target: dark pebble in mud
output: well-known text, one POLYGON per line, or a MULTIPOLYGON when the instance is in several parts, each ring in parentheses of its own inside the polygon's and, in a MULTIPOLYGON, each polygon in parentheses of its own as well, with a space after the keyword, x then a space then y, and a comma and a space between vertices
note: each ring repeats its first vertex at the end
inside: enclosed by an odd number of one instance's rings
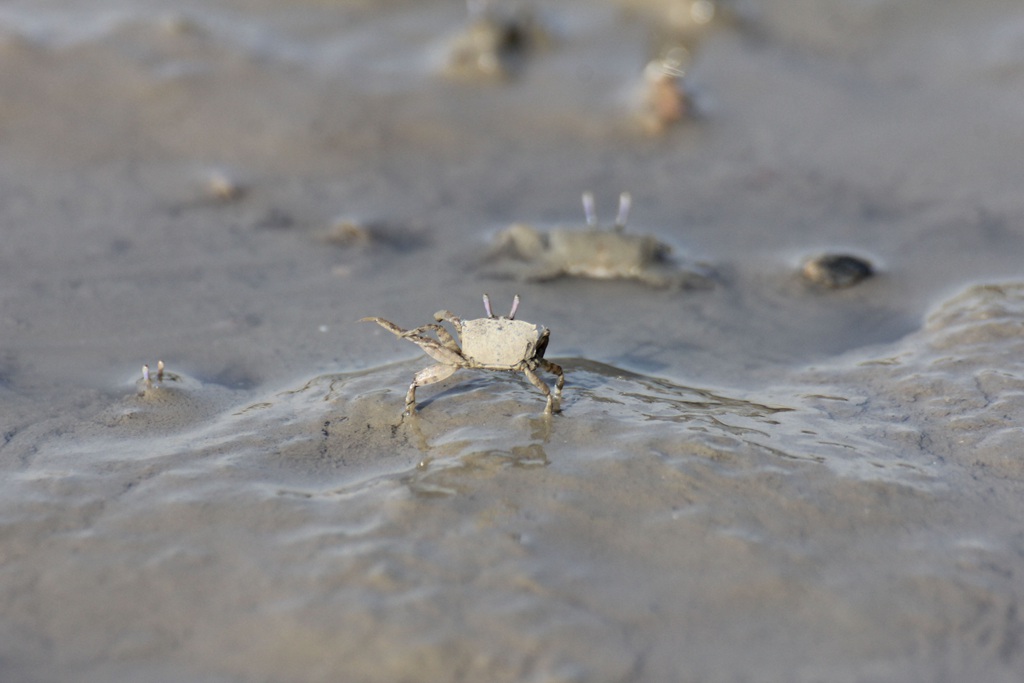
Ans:
POLYGON ((872 265, 867 261, 858 257, 847 255, 826 254, 811 258, 804 262, 801 271, 802 276, 809 282, 825 287, 835 289, 851 287, 872 276, 874 272, 872 265))

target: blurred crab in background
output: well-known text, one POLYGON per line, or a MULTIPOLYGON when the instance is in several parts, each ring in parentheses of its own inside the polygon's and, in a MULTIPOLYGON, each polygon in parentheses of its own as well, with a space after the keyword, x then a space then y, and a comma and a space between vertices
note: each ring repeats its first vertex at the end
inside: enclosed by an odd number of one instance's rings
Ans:
POLYGON ((519 7, 509 10, 499 10, 488 0, 467 0, 468 24, 450 40, 445 69, 449 75, 460 78, 477 78, 501 80, 514 76, 521 68, 525 60, 532 51, 549 43, 551 37, 529 9, 519 7))
POLYGON ((694 99, 685 82, 686 68, 690 59, 688 51, 681 47, 675 47, 668 51, 665 57, 651 60, 645 68, 636 98, 637 104, 636 117, 642 129, 649 134, 660 134, 682 121, 695 118, 697 114, 694 99))
POLYGON ((617 279, 635 280, 653 287, 697 288, 710 286, 711 281, 708 275, 697 270, 682 270, 674 268, 670 259, 671 247, 650 235, 626 234, 625 229, 632 201, 629 192, 620 193, 617 217, 612 227, 604 228, 598 224, 592 192, 585 192, 582 197, 587 224, 583 227, 557 227, 545 233, 527 224, 515 224, 499 233, 494 246, 487 257, 489 261, 504 261, 503 267, 491 271, 492 275, 517 277, 529 281, 546 281, 568 276, 606 280, 617 279))

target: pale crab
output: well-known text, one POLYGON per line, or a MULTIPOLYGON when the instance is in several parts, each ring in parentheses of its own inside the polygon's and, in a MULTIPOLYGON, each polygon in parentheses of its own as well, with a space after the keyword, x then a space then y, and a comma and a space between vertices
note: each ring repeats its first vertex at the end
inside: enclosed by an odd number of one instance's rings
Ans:
POLYGON ((617 218, 612 229, 601 228, 597 222, 593 193, 585 192, 582 197, 587 226, 583 229, 556 227, 546 234, 527 224, 515 224, 498 234, 495 246, 487 258, 491 261, 505 257, 528 264, 509 267, 491 272, 497 275, 511 276, 530 281, 544 281, 570 276, 598 279, 632 279, 654 287, 675 287, 684 288, 707 287, 711 280, 705 275, 695 271, 676 270, 670 267, 671 247, 652 236, 625 234, 625 227, 631 205, 631 196, 627 191, 620 194, 617 218))
POLYGON ((415 388, 445 380, 460 368, 522 372, 546 397, 545 415, 560 411, 560 399, 564 381, 564 374, 560 366, 543 358, 551 334, 547 328, 528 322, 514 319, 521 299, 515 295, 509 316, 494 316, 488 295, 483 294, 483 304, 488 317, 464 321, 447 310, 438 311, 433 315, 437 323, 406 330, 380 317, 364 317, 359 322, 375 322, 398 337, 413 342, 438 363, 417 372, 407 392, 405 414, 412 414, 415 410, 415 388), (535 374, 539 367, 557 376, 554 392, 535 374), (440 322, 449 322, 461 339, 461 349, 454 337, 440 322), (434 332, 436 339, 427 336, 427 332, 434 332))
POLYGON ((678 47, 673 49, 663 58, 652 60, 645 68, 642 82, 638 96, 637 120, 643 130, 650 134, 661 134, 677 123, 696 116, 696 111, 693 99, 685 83, 685 67, 689 60, 689 54, 684 48, 678 47))

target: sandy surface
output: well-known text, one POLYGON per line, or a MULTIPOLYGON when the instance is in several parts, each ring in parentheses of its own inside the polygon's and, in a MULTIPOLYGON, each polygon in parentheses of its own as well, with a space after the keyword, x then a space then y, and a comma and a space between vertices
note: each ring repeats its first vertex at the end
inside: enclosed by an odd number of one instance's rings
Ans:
POLYGON ((172 15, 155 0, 0 1, 0 679, 32 682, 191 681, 1019 681, 1023 671, 1024 365, 1024 197, 1024 12, 1016 1, 768 0, 720 7, 719 20, 694 32, 695 59, 687 77, 701 116, 652 138, 636 126, 634 95, 670 1, 537 3, 551 42, 525 58, 508 82, 447 77, 444 55, 467 18, 458 1, 182 2, 172 15), (683 291, 567 278, 543 283, 494 279, 480 263, 496 233, 515 221, 542 228, 582 222, 580 192, 593 190, 601 217, 611 217, 620 190, 634 196, 629 229, 672 245, 679 263, 703 263, 715 274, 713 287, 683 291), (415 347, 357 319, 375 314, 412 328, 443 307, 475 318, 485 291, 501 310, 519 292, 522 318, 552 329, 548 355, 567 371, 562 414, 544 419, 542 395, 519 376, 466 371, 420 391, 421 413, 400 419, 408 381, 430 362, 415 347), (822 290, 798 278, 800 260, 825 250, 871 258, 879 275, 847 290, 822 290), (163 359, 170 373, 152 387, 139 383, 141 365, 163 359), (337 240, 341 219, 368 227, 369 242, 337 240))

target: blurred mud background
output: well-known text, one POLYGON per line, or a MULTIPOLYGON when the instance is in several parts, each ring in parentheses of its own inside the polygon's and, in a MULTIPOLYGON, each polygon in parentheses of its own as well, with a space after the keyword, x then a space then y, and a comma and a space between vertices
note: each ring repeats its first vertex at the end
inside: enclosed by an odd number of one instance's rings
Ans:
POLYGON ((31 682, 452 681, 1019 681, 1024 669, 1024 434, 1024 274, 1024 10, 1016 0, 752 0, 718 4, 672 0, 538 2, 500 60, 451 57, 466 44, 467 7, 453 0, 185 0, 172 11, 156 0, 0 0, 0 679, 31 682), (580 193, 590 190, 606 224, 622 190, 634 198, 627 233, 649 234, 672 247, 676 265, 710 272, 712 286, 680 290, 627 281, 494 279, 484 262, 497 234, 511 224, 583 225, 580 193), (357 319, 376 314, 407 328, 428 323, 438 308, 476 318, 485 291, 502 311, 518 292, 521 317, 552 329, 547 356, 566 368, 563 413, 545 420, 541 394, 519 376, 467 371, 419 391, 422 412, 400 419, 407 383, 430 361, 413 346, 357 319), (644 67, 664 56, 684 75, 686 116, 666 123, 644 114, 644 67), (800 262, 823 251, 870 259, 877 275, 847 289, 824 289, 800 278, 800 262), (147 386, 139 370, 161 358, 169 371, 147 386))

